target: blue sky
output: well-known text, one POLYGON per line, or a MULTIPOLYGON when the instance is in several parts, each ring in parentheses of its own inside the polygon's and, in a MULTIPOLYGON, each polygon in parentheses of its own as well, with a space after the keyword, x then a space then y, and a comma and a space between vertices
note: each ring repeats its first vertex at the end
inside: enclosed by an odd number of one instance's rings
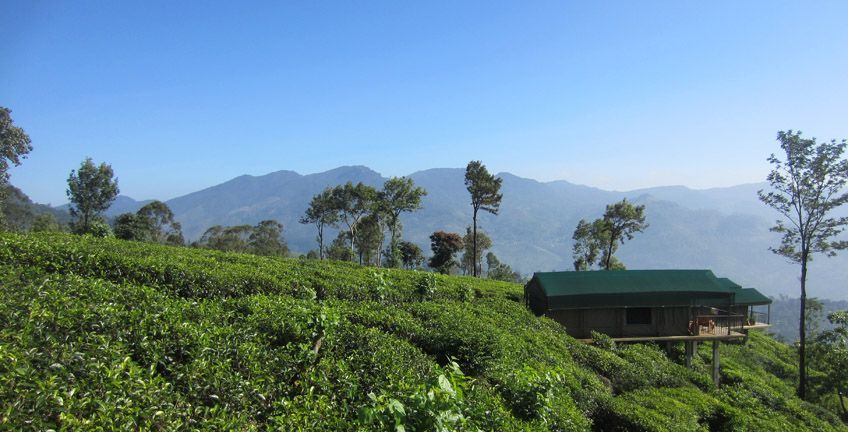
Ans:
POLYGON ((66 176, 87 156, 113 164, 123 193, 138 199, 175 197, 245 174, 259 175, 285 168, 308 174, 344 165, 366 165, 386 175, 402 175, 433 167, 464 167, 469 160, 481 159, 491 170, 544 180, 562 179, 618 191, 674 183, 701 189, 763 180, 769 168, 765 157, 777 150, 776 131, 795 128, 820 139, 848 138, 848 32, 844 31, 848 2, 429 2, 216 2, 5 1, 0 6, 0 105, 12 108, 14 121, 31 135, 35 149, 21 167, 12 169, 12 182, 38 202, 65 203, 66 176))

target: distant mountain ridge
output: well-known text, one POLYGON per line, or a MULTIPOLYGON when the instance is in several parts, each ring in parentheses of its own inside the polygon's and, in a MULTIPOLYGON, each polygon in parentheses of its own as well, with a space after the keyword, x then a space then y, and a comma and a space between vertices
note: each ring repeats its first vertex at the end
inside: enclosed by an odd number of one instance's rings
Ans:
MULTIPOLYGON (((523 273, 571 269, 571 234, 580 218, 591 219, 601 216, 606 205, 625 198, 645 206, 649 228, 621 247, 618 255, 628 268, 709 268, 746 286, 754 286, 771 295, 797 295, 798 269, 767 249, 777 244, 778 237, 768 229, 779 215, 757 200, 756 191, 768 186, 764 183, 698 190, 678 186, 656 187, 623 192, 609 191, 563 181, 541 182, 505 173, 498 173, 503 180, 503 199, 498 217, 484 213, 479 218, 479 226, 493 238, 493 251, 504 261, 523 273)), ((214 186, 166 201, 182 224, 186 239, 195 240, 212 225, 254 224, 263 219, 276 219, 285 226, 284 234, 292 250, 302 252, 316 248, 314 227, 297 223, 312 196, 327 187, 350 181, 380 187, 386 178, 365 166, 345 166, 324 172, 304 175, 291 171, 279 171, 259 176, 244 175, 214 186)), ((471 221, 471 211, 462 168, 434 168, 413 173, 408 176, 428 191, 421 211, 402 216, 403 236, 429 251, 429 235, 437 229, 462 233, 471 221)), ((844 255, 834 258, 818 257, 811 265, 809 285, 813 296, 837 299, 848 299, 848 257, 844 255)), ((110 209, 108 215, 137 209, 144 204, 122 196, 121 204, 110 209)), ((332 240, 335 231, 325 235, 332 240)))

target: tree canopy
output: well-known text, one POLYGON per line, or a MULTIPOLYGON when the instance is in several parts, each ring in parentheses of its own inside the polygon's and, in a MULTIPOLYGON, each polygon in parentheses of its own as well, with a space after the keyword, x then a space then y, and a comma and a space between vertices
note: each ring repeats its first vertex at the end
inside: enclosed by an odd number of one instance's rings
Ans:
MULTIPOLYGON (((22 128, 15 126, 11 116, 11 110, 5 107, 0 106, 0 206, 1 208, 5 200, 6 184, 9 178, 8 170, 10 165, 17 166, 21 165, 21 161, 32 150, 31 139, 22 128)), ((0 227, 3 223, 3 212, 0 210, 0 227)))
POLYGON ((442 231, 437 231, 430 236, 431 242, 431 248, 433 255, 430 259, 428 264, 432 268, 443 274, 450 274, 452 268, 457 265, 454 255, 463 247, 462 237, 458 234, 454 233, 449 233, 442 231))
POLYGON ((621 201, 607 206, 602 221, 602 229, 597 233, 599 240, 605 241, 605 245, 602 258, 603 268, 606 270, 610 270, 624 267, 615 259, 614 255, 617 250, 619 244, 623 244, 627 240, 631 240, 636 232, 642 232, 649 226, 646 222, 644 213, 645 205, 636 206, 624 199, 621 201))
POLYGON ((72 170, 68 179, 68 188, 66 192, 71 203, 70 214, 75 218, 74 231, 78 233, 90 233, 92 229, 92 223, 95 218, 99 218, 101 213, 109 208, 119 192, 117 179, 113 179, 114 174, 111 166, 105 163, 96 166, 91 158, 85 158, 78 170, 72 170))
POLYGON ((401 264, 401 255, 398 244, 401 231, 400 214, 406 212, 412 212, 421 208, 421 204, 422 198, 428 194, 423 188, 415 186, 413 180, 407 177, 392 177, 385 182, 382 190, 379 195, 379 200, 383 203, 383 207, 387 217, 387 222, 390 232, 390 241, 388 254, 388 266, 393 267, 399 267, 401 264))

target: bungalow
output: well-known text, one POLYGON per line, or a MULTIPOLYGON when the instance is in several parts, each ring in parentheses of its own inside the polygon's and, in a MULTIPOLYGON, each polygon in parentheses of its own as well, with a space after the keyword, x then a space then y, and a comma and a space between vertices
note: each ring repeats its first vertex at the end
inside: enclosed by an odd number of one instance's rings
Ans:
POLYGON ((718 278, 709 270, 623 270, 625 271, 537 272, 525 287, 525 302, 536 315, 544 315, 562 324, 572 337, 584 339, 590 337, 593 330, 623 341, 672 340, 719 340, 744 338, 747 329, 754 327, 759 328, 768 326, 768 313, 755 310, 754 306, 769 305, 772 301, 753 288, 744 288, 726 278, 718 278))
POLYGON ((746 338, 749 329, 769 327, 770 300, 753 288, 744 288, 726 278, 717 278, 710 270, 621 270, 623 271, 543 272, 535 273, 524 289, 524 299, 529 309, 539 316, 544 315, 562 324, 569 335, 589 342, 592 331, 604 333, 621 342, 664 341, 669 351, 674 342, 684 341, 686 365, 690 366, 698 341, 712 341, 713 377, 715 384, 719 384, 719 351, 720 341, 746 338), (766 312, 754 308, 765 306, 769 308, 766 312))

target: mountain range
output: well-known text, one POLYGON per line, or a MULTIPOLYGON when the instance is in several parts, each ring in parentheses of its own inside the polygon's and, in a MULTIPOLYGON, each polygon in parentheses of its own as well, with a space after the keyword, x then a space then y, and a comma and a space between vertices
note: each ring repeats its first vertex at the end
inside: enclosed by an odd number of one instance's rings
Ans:
MULTIPOLYGON (((562 181, 541 182, 501 172, 503 198, 498 215, 480 214, 478 224, 493 240, 493 251, 500 259, 522 273, 571 269, 571 235, 580 218, 590 220, 601 216, 606 205, 624 198, 645 206, 648 228, 620 247, 617 255, 629 269, 686 268, 708 268, 745 286, 753 286, 768 294, 797 296, 799 267, 770 252, 768 247, 777 245, 779 237, 768 230, 779 215, 758 200, 756 191, 767 187, 765 183, 699 190, 678 186, 649 188, 623 192, 609 191, 562 181)), ((302 252, 317 248, 315 227, 297 223, 312 196, 326 187, 352 181, 380 187, 386 178, 365 166, 346 166, 320 173, 302 175, 292 171, 279 171, 260 176, 243 175, 217 185, 166 201, 182 225, 187 240, 196 240, 212 225, 254 224, 265 219, 276 219, 284 225, 284 235, 292 250, 302 252)), ((462 234, 471 223, 470 200, 464 184, 464 168, 438 168, 416 172, 408 176, 427 191, 422 210, 402 216, 403 236, 429 252, 429 235, 438 229, 462 234)), ((834 299, 848 299, 848 254, 832 258, 816 257, 809 271, 809 295, 834 299)), ((122 196, 106 214, 111 216, 136 209, 148 201, 137 201, 122 196)), ((336 233, 330 232, 325 238, 332 239, 336 233)))

